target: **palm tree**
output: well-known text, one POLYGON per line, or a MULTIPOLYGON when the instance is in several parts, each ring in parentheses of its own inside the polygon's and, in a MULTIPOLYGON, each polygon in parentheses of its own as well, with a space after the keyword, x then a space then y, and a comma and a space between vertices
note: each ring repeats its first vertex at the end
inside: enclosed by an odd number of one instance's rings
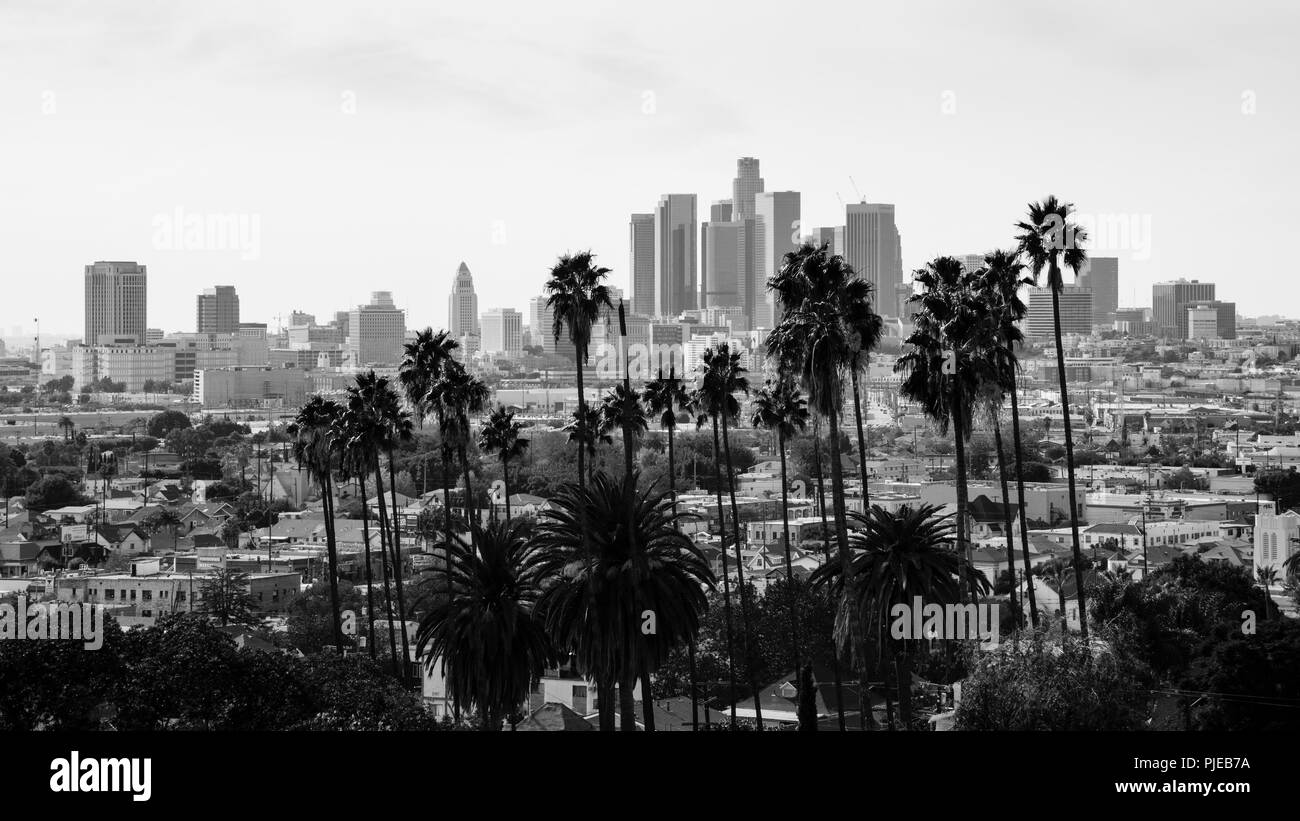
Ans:
MULTIPOLYGON (((770 383, 756 392, 754 402, 754 413, 751 424, 756 428, 762 428, 775 432, 781 467, 783 540, 787 584, 794 589, 788 507, 787 442, 806 428, 809 415, 806 402, 790 379, 782 378, 774 386, 770 383)), ((796 672, 800 670, 800 654, 799 650, 796 599, 792 592, 790 599, 790 609, 793 668, 796 672)))
MULTIPOLYGON (((545 292, 548 296, 547 307, 553 311, 553 334, 557 343, 567 328, 569 341, 574 345, 579 414, 584 421, 587 417, 583 375, 583 368, 587 364, 592 327, 598 318, 601 307, 612 308, 607 286, 602 283, 610 269, 594 266, 594 256, 589 250, 573 254, 565 254, 558 259, 545 286, 545 292)), ((578 485, 584 484, 584 455, 581 448, 578 454, 578 485)))
MULTIPOLYGON (((993 308, 1001 325, 1004 350, 1002 354, 1004 364, 1010 369, 1006 384, 1011 406, 1012 431, 1022 557, 1025 566, 1031 623, 1036 629, 1039 621, 1035 591, 1028 574, 1030 564, 1027 517, 1022 464, 1022 443, 1018 405, 1018 393, 1015 376, 1019 366, 1015 353, 1015 344, 1023 337, 1018 326, 1028 310, 1019 296, 1020 288, 1032 284, 1032 279, 1023 276, 1024 267, 1014 252, 995 250, 986 255, 980 290, 993 308)), ((999 471, 1003 477, 1006 473, 1000 462, 999 471)), ((998 445, 999 457, 1004 459, 1002 448, 998 445)), ((1017 585, 1012 572, 1012 588, 1017 585)), ((1004 501, 1009 501, 1004 487, 1004 501)))
POLYGON ((579 462, 586 455, 586 475, 589 479, 595 473, 595 462, 599 445, 613 445, 613 439, 603 427, 601 411, 597 408, 587 407, 575 409, 572 415, 572 421, 564 428, 568 432, 567 441, 578 446, 579 462))
MULTIPOLYGON (((669 378, 664 379, 661 367, 656 379, 646 384, 642 393, 647 413, 652 416, 658 416, 661 428, 667 431, 668 445, 668 470, 669 493, 672 503, 672 511, 674 515, 678 514, 675 484, 675 458, 674 443, 678 411, 687 407, 690 400, 685 388, 675 377, 675 368, 670 366, 669 378)), ((688 644, 688 659, 692 712, 692 728, 698 730, 698 698, 695 651, 695 643, 693 639, 688 644)))
POLYGON ((523 425, 515 421, 515 415, 503 405, 499 405, 490 414, 481 431, 479 445, 483 451, 496 454, 501 461, 505 488, 505 516, 507 521, 511 519, 510 496, 509 461, 522 457, 529 444, 529 440, 518 436, 523 429, 523 425))
MULTIPOLYGON (((715 428, 715 455, 720 424, 721 449, 724 455, 728 490, 731 510, 738 585, 741 602, 742 635, 741 650, 754 698, 757 729, 764 729, 761 709, 759 684, 754 674, 750 652, 751 630, 741 547, 742 539, 735 490, 735 480, 729 441, 728 425, 736 423, 740 414, 740 405, 736 397, 736 393, 749 394, 749 385, 745 369, 740 362, 741 355, 725 342, 703 352, 702 373, 695 404, 699 411, 711 418, 715 428)), ((719 522, 724 534, 723 544, 725 549, 725 521, 720 512, 719 522)))
MULTIPOLYGON (((646 412, 642 405, 641 396, 634 390, 624 385, 620 384, 608 392, 604 398, 600 410, 599 434, 606 435, 618 428, 623 432, 625 474, 630 474, 633 469, 633 459, 638 441, 644 436, 648 429, 648 424, 646 412)), ((608 439, 612 444, 612 436, 608 439)))
POLYGON ((71 440, 73 432, 75 428, 75 422, 69 417, 65 415, 58 420, 57 425, 62 431, 65 443, 71 440))
POLYGON ((1088 635, 1082 562, 1079 534, 1072 430, 1060 317, 1059 296, 1063 287, 1062 266, 1070 268, 1076 277, 1088 258, 1081 245, 1087 238, 1086 231, 1071 221, 1074 208, 1072 204, 1060 201, 1053 194, 1041 202, 1029 204, 1027 220, 1015 224, 1021 232, 1017 238, 1019 253, 1024 256, 1036 282, 1046 268, 1047 285, 1052 295, 1055 343, 1066 452, 1071 532, 1080 620, 1080 637, 1086 641, 1088 635))
POLYGON ((307 470, 309 479, 316 481, 320 487, 326 535, 329 580, 335 644, 338 652, 342 656, 344 646, 338 586, 338 560, 333 501, 332 479, 335 460, 333 441, 335 426, 343 411, 342 407, 335 402, 315 396, 300 409, 288 431, 293 440, 293 454, 299 466, 307 470))
POLYGON ((399 443, 409 441, 412 435, 412 423, 408 413, 401 408, 397 396, 387 377, 377 376, 373 370, 356 376, 353 400, 361 403, 365 410, 364 418, 368 424, 363 429, 371 449, 370 470, 374 473, 379 512, 379 523, 384 560, 381 565, 391 640, 394 615, 402 626, 398 631, 401 639, 402 661, 395 669, 403 682, 408 681, 409 651, 403 594, 402 569, 395 494, 391 519, 385 497, 383 475, 379 458, 380 452, 388 455, 391 486, 393 477, 392 463, 395 450, 399 443), (390 584, 396 589, 398 607, 395 614, 391 602, 390 584))
POLYGON ((969 567, 971 552, 966 515, 968 496, 965 444, 971 435, 973 408, 981 388, 997 376, 989 364, 993 337, 989 332, 989 313, 974 286, 974 276, 954 257, 939 257, 914 273, 914 279, 922 288, 910 300, 920 308, 914 315, 913 332, 906 341, 908 348, 895 365, 895 370, 905 375, 899 393, 919 403, 943 434, 951 427, 955 440, 957 505, 956 516, 957 550, 969 567))
MULTIPOLYGON (((438 407, 434 393, 446 365, 454 360, 454 351, 460 346, 445 329, 434 333, 430 327, 418 333, 414 341, 406 344, 403 358, 399 368, 399 380, 420 425, 430 414, 436 414, 438 407)), ((449 544, 453 537, 450 498, 450 490, 453 483, 449 471, 453 456, 446 434, 444 420, 438 415, 439 424, 446 540, 449 544)))
POLYGON ((859 384, 860 378, 866 373, 870 351, 878 347, 882 332, 882 319, 872 308, 870 301, 871 286, 866 280, 849 278, 840 294, 842 318, 848 330, 851 354, 848 367, 852 391, 859 457, 859 468, 864 510, 870 505, 866 460, 867 450, 861 407, 859 384))
POLYGON ((556 659, 538 607, 546 582, 546 554, 528 543, 521 524, 505 521, 478 528, 477 551, 457 537, 442 544, 450 566, 447 595, 437 598, 421 620, 415 646, 430 668, 440 659, 449 694, 455 703, 475 706, 484 718, 484 730, 499 731, 502 719, 526 702, 533 685, 556 659))
POLYGON ((848 541, 848 527, 844 499, 844 478, 839 444, 845 373, 863 362, 874 341, 868 304, 871 288, 840 255, 828 255, 827 246, 807 243, 785 255, 781 269, 768 281, 768 289, 774 292, 784 315, 767 339, 768 354, 783 372, 795 374, 808 398, 810 408, 827 421, 828 453, 831 465, 832 497, 840 560, 845 577, 840 613, 850 620, 851 645, 862 666, 860 681, 865 682, 868 655, 855 611, 848 606, 854 587, 848 541))
POLYGON ((619 683, 623 730, 635 729, 633 690, 638 678, 661 667, 673 649, 694 640, 707 604, 706 593, 715 583, 706 561, 694 543, 680 531, 669 497, 652 489, 636 492, 638 475, 635 471, 618 481, 601 471, 586 486, 564 485, 552 499, 552 507, 542 513, 532 542, 543 555, 542 573, 556 580, 544 592, 540 603, 549 635, 558 651, 574 654, 580 672, 592 678, 603 692, 600 700, 601 730, 613 730, 613 706, 608 696, 619 683), (631 517, 625 509, 629 483, 633 487, 631 517), (634 523, 631 531, 622 525, 630 519, 634 523))
POLYGON ((1265 604, 1265 617, 1268 618, 1272 603, 1270 589, 1278 581, 1278 574, 1275 568, 1271 567, 1260 567, 1256 569, 1256 577, 1263 589, 1265 604))
MULTIPOLYGON (((345 481, 357 479, 362 506, 363 542, 367 605, 367 646, 370 657, 374 660, 377 652, 374 629, 374 603, 370 521, 365 478, 368 473, 373 453, 368 431, 370 423, 367 409, 357 394, 355 385, 347 389, 348 402, 333 424, 331 446, 338 453, 340 477, 345 481)), ((390 646, 395 646, 390 628, 390 646)))
MULTIPOLYGON (((936 505, 924 505, 914 508, 905 505, 894 514, 875 505, 866 513, 850 513, 857 526, 850 537, 854 548, 854 575, 862 581, 856 590, 854 602, 863 624, 876 635, 879 645, 891 647, 894 659, 900 718, 905 729, 911 720, 910 689, 911 678, 905 641, 892 636, 893 608, 901 603, 910 610, 915 604, 914 599, 919 596, 924 604, 951 604, 960 600, 962 584, 962 556, 950 547, 954 529, 936 505)), ((843 575, 842 567, 827 563, 813 574, 814 584, 839 584, 843 575)), ((976 574, 979 585, 985 593, 990 587, 982 574, 976 574)))
MULTIPOLYGON (((816 474, 816 505, 820 520, 820 531, 823 548, 823 560, 826 565, 831 563, 831 538, 832 529, 828 526, 825 501, 826 497, 825 490, 824 472, 821 456, 820 417, 816 414, 811 414, 814 467, 816 474)), ((845 708, 842 676, 839 663, 839 656, 842 645, 832 642, 833 650, 831 657, 832 676, 836 694, 838 727, 841 732, 846 731, 845 708)), ((860 692, 865 696, 865 689, 860 692)), ((860 707, 867 705, 860 703, 860 707)))
MULTIPOLYGON (((446 438, 459 457, 465 486, 465 503, 466 517, 472 525, 477 524, 477 515, 474 504, 467 449, 472 441, 470 419, 484 410, 491 395, 490 389, 483 381, 472 375, 460 363, 452 362, 446 365, 433 391, 438 407, 437 414, 446 438)), ((471 527, 471 541, 475 538, 475 530, 471 527)))

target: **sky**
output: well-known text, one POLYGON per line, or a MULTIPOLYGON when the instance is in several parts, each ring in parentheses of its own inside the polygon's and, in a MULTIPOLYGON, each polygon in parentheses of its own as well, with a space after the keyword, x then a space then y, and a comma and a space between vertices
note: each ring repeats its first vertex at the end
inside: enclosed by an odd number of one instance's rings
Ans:
POLYGON ((702 215, 711 201, 730 197, 737 157, 759 157, 767 190, 800 190, 805 227, 843 224, 843 201, 895 202, 906 271, 934 257, 1008 246, 1027 202, 1055 192, 1098 228, 1094 254, 1120 257, 1120 304, 1150 305, 1151 282, 1182 277, 1218 281, 1218 294, 1245 315, 1299 313, 1300 287, 1267 237, 1290 236, 1300 167, 1294 152, 1300 125, 1300 5, 1282 2, 1218 3, 842 2, 471 3, 191 2, 6 2, 0 8, 0 247, 9 261, 0 282, 0 334, 30 333, 37 316, 44 334, 81 334, 83 266, 96 260, 136 260, 149 266, 149 326, 193 331, 195 294, 218 283, 237 286, 244 320, 277 324, 294 309, 327 317, 388 289, 413 327, 445 325, 449 289, 461 260, 473 272, 480 308, 528 306, 558 254, 590 247, 620 287, 627 284, 629 214, 651 211, 662 193, 697 193, 702 215))

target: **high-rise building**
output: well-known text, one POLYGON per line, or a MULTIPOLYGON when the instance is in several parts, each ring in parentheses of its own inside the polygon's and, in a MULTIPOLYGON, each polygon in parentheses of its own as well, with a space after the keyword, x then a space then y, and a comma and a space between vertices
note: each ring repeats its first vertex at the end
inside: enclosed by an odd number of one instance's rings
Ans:
POLYGON ((545 354, 572 359, 575 355, 573 343, 569 341, 566 328, 562 329, 558 341, 554 332, 554 310, 547 305, 549 297, 544 295, 532 298, 529 303, 529 319, 534 337, 543 348, 545 354))
POLYGON ((966 254, 956 257, 965 271, 970 272, 977 271, 983 267, 985 263, 983 254, 966 254))
POLYGON ((147 290, 147 267, 132 261, 98 261, 85 267, 85 314, 83 343, 87 345, 96 345, 102 337, 126 338, 133 337, 138 345, 146 340, 147 290))
POLYGON ((457 339, 463 336, 478 334, 478 301, 474 289, 472 276, 466 264, 462 260, 457 271, 449 298, 448 321, 448 332, 451 337, 457 339))
POLYGON ((792 191, 762 192, 755 195, 755 215, 758 221, 754 247, 756 255, 756 263, 749 282, 741 290, 753 328, 772 328, 776 323, 774 297, 766 288, 768 279, 778 272, 786 253, 798 249, 802 241, 800 224, 801 216, 801 197, 799 192, 792 191))
MULTIPOLYGON (((1059 295, 1061 330, 1062 335, 1089 335, 1092 330, 1092 293, 1090 289, 1070 285, 1063 288, 1059 295)), ((1032 337, 1047 338, 1054 336, 1054 312, 1051 288, 1029 288, 1025 324, 1025 334, 1032 337)))
POLYGON ((656 248, 655 213, 633 213, 629 223, 630 234, 629 244, 630 250, 629 282, 633 312, 649 315, 654 314, 656 309, 656 269, 655 256, 656 248))
POLYGON ((230 334, 237 333, 240 323, 240 307, 239 298, 233 286, 216 286, 207 290, 197 296, 196 329, 197 333, 217 333, 230 334))
POLYGON ((1090 257, 1086 262, 1084 268, 1080 271, 1077 284, 1089 288, 1093 291, 1094 324, 1110 325, 1114 320, 1114 314, 1118 307, 1118 257, 1090 257))
POLYGON ((1117 308, 1114 314, 1114 319, 1112 325, 1115 330, 1134 336, 1142 336, 1149 335, 1152 330, 1152 324, 1148 317, 1148 310, 1144 308, 1117 308))
POLYGON ((481 319, 481 348, 484 352, 512 356, 522 354, 523 336, 522 332, 523 318, 519 311, 509 308, 493 308, 484 313, 481 319))
POLYGON ((744 248, 744 223, 729 221, 711 221, 704 224, 702 234, 702 249, 701 266, 704 283, 703 307, 727 307, 740 305, 739 279, 744 248))
POLYGON ((733 181, 732 214, 730 218, 739 221, 754 215, 755 195, 764 190, 764 182, 760 175, 759 160, 752 157, 742 157, 737 160, 737 174, 733 181))
POLYGON ((655 259, 655 284, 656 288, 655 315, 674 318, 683 311, 698 308, 697 251, 697 199, 695 194, 667 194, 662 196, 655 213, 656 252, 655 259))
POLYGON ((1164 337, 1178 339, 1187 339, 1187 304, 1194 303, 1215 301, 1215 283, 1181 279, 1180 280, 1163 282, 1153 284, 1152 299, 1152 320, 1157 334, 1164 337))
POLYGON ((1188 303, 1185 307, 1186 340, 1211 339, 1236 339, 1236 316, 1235 303, 1227 303, 1216 301, 1188 303))
POLYGON ((827 245, 829 254, 844 256, 844 226, 818 227, 810 237, 819 246, 823 244, 827 245))
POLYGON ((895 224, 895 205, 863 202, 849 204, 846 208, 845 243, 845 258, 858 274, 871 283, 877 294, 889 295, 895 293, 895 286, 902 282, 901 241, 895 224))
POLYGON ((406 337, 405 312, 395 306, 390 291, 373 292, 370 304, 358 306, 349 312, 348 331, 344 349, 348 360, 353 367, 360 367, 371 365, 395 365, 402 359, 406 337))

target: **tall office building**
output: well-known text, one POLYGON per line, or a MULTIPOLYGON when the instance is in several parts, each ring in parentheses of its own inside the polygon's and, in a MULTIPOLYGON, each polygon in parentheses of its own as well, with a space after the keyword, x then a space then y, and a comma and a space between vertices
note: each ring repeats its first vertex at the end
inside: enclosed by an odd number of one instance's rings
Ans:
POLYGON ((1192 303, 1211 302, 1215 301, 1215 284, 1211 282, 1181 280, 1162 282, 1153 284, 1152 299, 1152 321, 1155 327, 1155 333, 1166 338, 1187 339, 1187 306, 1192 303))
POLYGON ((845 243, 845 258, 859 275, 871 283, 876 294, 891 295, 895 293, 895 286, 902 283, 901 240, 895 224, 895 206, 891 204, 867 203, 850 203, 846 208, 845 243))
POLYGON ((363 367, 369 365, 395 365, 402 359, 406 337, 405 312, 395 306, 390 291, 373 292, 370 304, 356 307, 349 314, 347 338, 344 349, 347 357, 353 367, 363 367))
POLYGON ((655 295, 656 270, 655 259, 656 243, 655 226, 655 213, 633 213, 630 220, 630 253, 629 278, 631 307, 634 313, 650 315, 654 313, 656 308, 655 295))
POLYGON ((764 182, 760 175, 759 160, 752 157, 742 157, 737 160, 737 174, 733 181, 732 214, 731 219, 742 220, 755 214, 755 196, 764 190, 764 182))
MULTIPOLYGON (((1090 289, 1069 285, 1063 288, 1059 295, 1061 329, 1062 335, 1088 335, 1092 332, 1093 295, 1090 289)), ((1054 313, 1052 291, 1045 287, 1029 288, 1024 330, 1027 337, 1050 338, 1054 336, 1054 313)))
POLYGON ((464 336, 474 335, 478 333, 478 301, 474 289, 472 276, 466 264, 462 260, 457 271, 449 297, 448 322, 448 330, 451 337, 458 340, 464 336))
POLYGON ((703 307, 731 307, 740 305, 739 279, 744 248, 744 223, 731 221, 709 221, 702 228, 702 247, 701 266, 704 284, 703 307))
POLYGON ((523 317, 519 311, 508 308, 493 308, 484 313, 481 319, 481 350, 488 353, 504 354, 510 356, 522 354, 523 338, 522 333, 523 317))
POLYGON ((809 237, 819 246, 823 244, 828 245, 828 252, 832 255, 844 255, 844 226, 818 227, 809 237))
POLYGON ((749 312, 751 328, 773 328, 777 319, 773 296, 767 289, 767 280, 780 269, 785 253, 798 249, 802 239, 800 223, 801 215, 801 197, 799 192, 792 191, 762 192, 755 195, 756 232, 754 240, 755 265, 750 278, 741 289, 742 304, 749 312))
POLYGON ((574 346, 569 340, 566 328, 562 329, 558 341, 554 332, 554 311, 547 305, 549 297, 544 295, 531 298, 529 304, 529 313, 530 327, 534 336, 535 344, 540 344, 545 354, 561 356, 571 360, 574 356, 574 346))
POLYGON ((662 196, 655 213, 656 254, 655 259, 655 314, 664 317, 674 317, 686 310, 698 308, 697 249, 697 199, 695 194, 667 194, 662 196))
POLYGON ((136 344, 143 344, 146 338, 147 292, 147 267, 132 261, 98 261, 85 267, 84 276, 85 280, 84 305, 85 310, 83 344, 91 346, 96 345, 101 337, 134 337, 136 344))
POLYGON ((984 254, 965 254, 955 258, 962 264, 964 270, 971 272, 977 271, 984 266, 984 254))
POLYGON ((1216 301, 1188 303, 1185 307, 1186 340, 1211 339, 1236 339, 1236 318, 1235 303, 1227 303, 1216 301))
POLYGON ((1114 315, 1118 307, 1118 257, 1089 257, 1084 268, 1080 271, 1077 284, 1091 289, 1093 294, 1094 324, 1110 325, 1114 320, 1114 315))
POLYGON ((240 307, 239 298, 233 286, 216 286, 207 290, 197 296, 196 329, 197 333, 212 333, 233 334, 238 332, 240 323, 240 307))

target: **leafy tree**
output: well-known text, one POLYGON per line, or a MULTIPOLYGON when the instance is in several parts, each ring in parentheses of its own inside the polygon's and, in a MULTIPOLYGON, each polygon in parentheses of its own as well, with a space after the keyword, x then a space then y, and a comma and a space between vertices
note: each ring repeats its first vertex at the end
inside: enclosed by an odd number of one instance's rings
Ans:
POLYGON ((1258 623, 1254 635, 1244 635, 1238 625, 1224 624, 1201 648, 1183 685, 1186 689, 1209 694, 1194 705, 1184 705, 1191 728, 1216 731, 1272 731, 1293 732, 1300 728, 1300 716, 1294 707, 1300 700, 1300 624, 1292 619, 1276 619, 1258 623))
POLYGON ((89 500, 63 475, 51 474, 42 477, 36 481, 27 489, 25 501, 28 511, 41 512, 67 506, 88 504, 89 500))
POLYGON ((257 605, 256 600, 250 593, 250 578, 248 573, 224 568, 202 581, 200 585, 200 593, 199 612, 220 622, 222 626, 237 624, 253 626, 260 624, 261 620, 253 612, 257 605))
POLYGON ((191 427, 191 421, 187 415, 177 410, 166 410, 151 417, 146 427, 146 432, 156 439, 165 439, 170 432, 176 429, 187 428, 191 427))

